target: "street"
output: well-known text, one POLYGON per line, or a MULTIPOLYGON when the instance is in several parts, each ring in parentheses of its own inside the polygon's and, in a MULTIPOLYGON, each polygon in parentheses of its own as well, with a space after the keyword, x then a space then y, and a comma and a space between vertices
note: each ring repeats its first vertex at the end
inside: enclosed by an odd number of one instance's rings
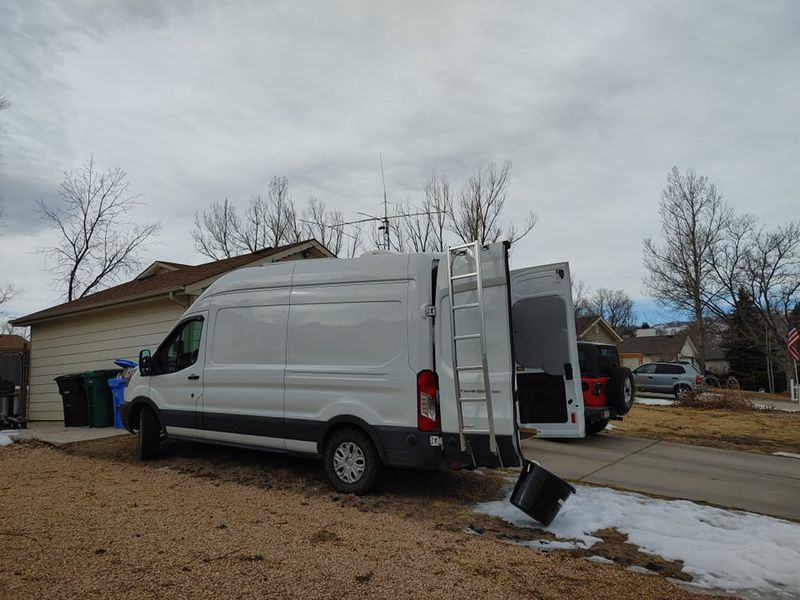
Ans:
POLYGON ((523 441, 523 452, 528 459, 537 461, 549 470, 570 481, 602 485, 673 498, 686 499, 800 521, 800 459, 726 450, 636 438, 605 433, 584 439, 558 441, 533 439, 523 441))

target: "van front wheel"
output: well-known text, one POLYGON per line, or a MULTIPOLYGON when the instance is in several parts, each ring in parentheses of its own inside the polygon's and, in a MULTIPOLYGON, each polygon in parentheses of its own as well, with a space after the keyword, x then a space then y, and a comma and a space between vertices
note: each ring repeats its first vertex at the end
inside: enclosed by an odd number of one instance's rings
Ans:
POLYGON ((332 485, 337 491, 359 495, 367 493, 374 487, 380 472, 381 462, 374 445, 366 434, 356 428, 346 428, 335 431, 327 441, 324 454, 326 473, 332 485))

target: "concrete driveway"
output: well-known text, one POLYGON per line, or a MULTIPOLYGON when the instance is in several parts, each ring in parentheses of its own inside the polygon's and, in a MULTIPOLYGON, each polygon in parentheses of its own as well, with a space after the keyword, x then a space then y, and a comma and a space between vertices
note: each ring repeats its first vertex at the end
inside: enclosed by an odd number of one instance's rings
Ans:
POLYGON ((569 481, 604 485, 651 494, 697 501, 800 521, 800 459, 718 449, 607 434, 582 439, 557 441, 533 439, 523 441, 524 455, 569 481))

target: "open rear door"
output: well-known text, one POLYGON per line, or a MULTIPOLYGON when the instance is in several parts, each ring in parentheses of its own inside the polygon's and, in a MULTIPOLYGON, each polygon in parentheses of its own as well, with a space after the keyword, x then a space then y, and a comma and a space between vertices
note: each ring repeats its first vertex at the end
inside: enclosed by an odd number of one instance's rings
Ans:
POLYGON ((557 437, 572 438, 585 436, 585 424, 569 267, 567 262, 511 271, 511 302, 514 356, 516 377, 518 423, 522 437, 533 434, 539 437, 557 437))

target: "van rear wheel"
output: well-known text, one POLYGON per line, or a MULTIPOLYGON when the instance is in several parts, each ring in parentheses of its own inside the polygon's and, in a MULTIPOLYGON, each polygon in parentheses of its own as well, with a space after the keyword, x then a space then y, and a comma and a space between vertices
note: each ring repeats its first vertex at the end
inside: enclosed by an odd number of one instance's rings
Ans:
POLYGON ((337 491, 359 495, 367 493, 374 487, 380 473, 381 463, 376 448, 368 436, 363 432, 355 428, 348 427, 334 432, 326 442, 324 455, 326 472, 331 484, 337 491))

